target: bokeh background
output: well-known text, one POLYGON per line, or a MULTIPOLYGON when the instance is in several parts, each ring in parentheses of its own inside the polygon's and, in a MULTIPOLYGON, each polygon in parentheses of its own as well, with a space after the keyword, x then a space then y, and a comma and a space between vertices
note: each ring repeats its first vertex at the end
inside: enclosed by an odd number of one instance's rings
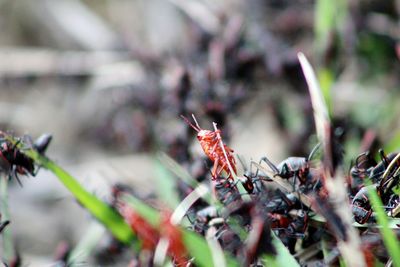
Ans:
MULTIPOLYGON (((211 129, 213 122, 217 122, 227 143, 248 163, 265 155, 276 163, 289 156, 306 156, 315 142, 312 111, 306 85, 296 55, 301 51, 309 58, 316 70, 333 116, 338 135, 343 143, 347 162, 361 151, 383 147, 389 152, 400 148, 399 119, 399 41, 400 34, 399 21, 400 1, 319 0, 315 1, 256 0, 242 1, 177 0, 95 1, 61 0, 14 1, 0 0, 0 125, 2 130, 9 130, 18 135, 28 134, 35 138, 44 133, 52 133, 53 140, 47 154, 77 177, 87 189, 105 200, 109 198, 111 184, 126 182, 145 195, 156 190, 157 163, 161 151, 184 163, 186 149, 192 141, 193 133, 179 116, 195 114, 203 128, 211 129)), ((92 225, 92 219, 49 172, 42 169, 36 177, 22 178, 23 188, 13 183, 10 189, 11 228, 24 263, 30 266, 51 266, 58 246, 76 244, 92 225)), ((193 142, 189 149, 200 155, 199 146, 193 142)))

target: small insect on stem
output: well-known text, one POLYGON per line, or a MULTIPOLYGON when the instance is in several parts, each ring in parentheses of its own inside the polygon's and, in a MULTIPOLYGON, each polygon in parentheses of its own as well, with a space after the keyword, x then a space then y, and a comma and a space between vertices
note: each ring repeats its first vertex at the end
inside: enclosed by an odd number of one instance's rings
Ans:
POLYGON ((262 161, 266 162, 271 169, 274 173, 274 176, 279 176, 284 179, 289 179, 293 177, 299 179, 301 184, 305 184, 309 175, 310 167, 310 162, 316 152, 319 148, 320 144, 317 144, 310 153, 307 158, 303 157, 290 157, 286 159, 276 166, 266 157, 261 158, 260 162, 262 161))
POLYGON ((221 131, 215 128, 215 131, 207 130, 202 129, 199 125, 194 115, 192 115, 195 125, 190 122, 187 118, 182 115, 181 116, 185 121, 189 125, 197 132, 197 138, 204 152, 214 163, 211 173, 214 180, 220 175, 223 170, 228 174, 228 178, 232 179, 237 173, 236 167, 236 163, 233 154, 233 150, 227 146, 222 143, 221 135, 221 131))
MULTIPOLYGON (((25 140, 21 138, 15 138, 0 131, 0 171, 7 172, 10 178, 16 177, 15 178, 21 187, 22 185, 18 175, 29 175, 36 176, 37 173, 40 167, 37 169, 34 160, 28 156, 23 152, 24 148, 19 148, 27 142, 30 142, 31 138, 30 136, 26 136, 25 140)), ((32 148, 36 150, 39 154, 44 155, 45 152, 52 138, 52 136, 48 134, 44 134, 38 138, 33 145, 32 148)))

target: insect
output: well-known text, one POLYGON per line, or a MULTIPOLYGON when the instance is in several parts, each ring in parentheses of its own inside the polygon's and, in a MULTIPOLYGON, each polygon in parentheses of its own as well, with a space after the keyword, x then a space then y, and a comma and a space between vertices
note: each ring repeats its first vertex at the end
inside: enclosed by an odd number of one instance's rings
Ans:
POLYGON ((273 171, 275 176, 280 176, 281 178, 288 179, 295 177, 299 178, 302 185, 306 182, 310 167, 310 161, 318 149, 321 144, 317 144, 310 153, 307 158, 303 157, 290 157, 286 159, 276 166, 266 157, 262 157, 260 161, 265 161, 273 171))
POLYGON ((379 152, 381 160, 382 161, 377 164, 371 157, 368 151, 361 154, 357 157, 355 165, 352 167, 351 171, 352 183, 353 183, 359 186, 361 185, 363 179, 368 178, 375 184, 379 184, 377 188, 379 194, 382 199, 387 199, 387 193, 397 184, 398 178, 394 173, 400 168, 400 162, 396 161, 386 177, 383 180, 383 175, 387 169, 389 165, 396 157, 399 153, 390 153, 387 156, 381 148, 379 152))
POLYGON ((352 212, 354 216, 354 219, 357 223, 362 224, 368 222, 371 217, 372 213, 372 211, 371 209, 367 209, 361 206, 354 204, 352 206, 352 212))
POLYGON ((6 140, 2 140, 2 142, 0 145, 0 168, 9 173, 9 177, 15 177, 20 185, 22 186, 18 174, 25 175, 29 174, 35 176, 36 174, 34 168, 34 161, 23 153, 17 148, 17 144, 14 145, 10 142, 6 140))
POLYGON ((208 223, 213 219, 218 217, 218 213, 216 207, 214 206, 208 206, 206 207, 201 209, 196 212, 196 216, 194 221, 192 224, 194 231, 200 234, 204 235, 208 227, 208 223))
POLYGON ((285 215, 277 213, 268 213, 268 219, 270 220, 272 229, 286 229, 290 224, 290 219, 285 215))
POLYGON ((306 211, 302 210, 296 210, 293 219, 290 224, 288 228, 290 234, 304 236, 304 234, 308 225, 308 218, 309 220, 308 214, 306 211))
POLYGON ((38 153, 43 155, 52 139, 52 135, 48 134, 42 134, 42 135, 38 137, 38 139, 34 142, 33 147, 38 153))
POLYGON ((364 186, 364 180, 367 176, 367 169, 369 169, 372 167, 377 165, 376 161, 372 158, 370 153, 368 152, 363 152, 357 156, 354 166, 351 167, 350 172, 349 170, 351 180, 349 180, 349 184, 351 185, 351 189, 354 194, 364 186))
MULTIPOLYGON (((379 151, 381 158, 381 162, 373 168, 370 171, 369 176, 372 180, 374 182, 379 182, 379 188, 377 189, 380 189, 381 193, 386 193, 390 188, 395 185, 393 181, 398 179, 395 174, 400 166, 400 162, 397 160, 394 164, 391 170, 389 170, 389 174, 383 179, 383 175, 386 171, 389 165, 398 155, 398 153, 391 153, 387 155, 386 156, 382 149, 379 151)), ((382 195, 381 197, 383 197, 383 194, 382 195)))
POLYGON ((367 186, 360 189, 353 199, 352 204, 352 212, 354 216, 354 220, 359 224, 363 224, 369 221, 373 212, 372 211, 369 201, 368 196, 368 191, 369 187, 373 187, 376 189, 377 185, 370 185, 372 186, 367 186))
POLYGON ((209 130, 205 130, 200 127, 194 115, 192 115, 195 122, 195 126, 185 117, 182 114, 181 116, 187 124, 197 131, 197 138, 204 152, 214 163, 211 173, 214 180, 220 175, 223 170, 228 174, 228 178, 232 178, 233 174, 231 173, 231 169, 235 175, 237 174, 236 167, 236 162, 234 156, 232 155, 233 151, 232 149, 225 145, 221 146, 221 139, 220 135, 221 131, 219 130, 213 131, 209 130))
POLYGON ((280 231, 285 234, 289 237, 304 237, 304 232, 305 234, 308 224, 308 215, 306 211, 299 209, 301 210, 293 210, 288 214, 268 213, 268 218, 271 223, 271 229, 280 231))
POLYGON ((242 184, 245 189, 249 194, 254 192, 255 187, 251 177, 244 175, 244 180, 241 180, 242 184))
POLYGON ((358 155, 356 159, 355 164, 351 169, 350 173, 353 179, 354 178, 359 178, 363 179, 364 178, 366 174, 366 170, 372 167, 377 165, 377 162, 372 158, 370 153, 369 154, 369 151, 362 153, 358 155))
POLYGON ((281 191, 277 189, 274 196, 267 201, 266 200, 265 208, 271 213, 282 213, 287 212, 295 207, 298 202, 297 198, 296 197, 293 193, 288 193, 286 194, 281 191))
POLYGON ((229 206, 234 204, 235 203, 240 203, 241 201, 241 197, 240 193, 234 183, 229 180, 227 180, 218 178, 213 180, 213 187, 217 199, 226 206, 229 206))
MULTIPOLYGON (((388 166, 392 160, 396 157, 398 153, 391 153, 387 155, 384 153, 383 149, 379 149, 379 154, 382 161, 377 164, 372 158, 369 152, 362 153, 357 157, 355 165, 351 168, 351 174, 353 179, 358 178, 362 179, 366 177, 371 178, 374 183, 378 182, 388 166)), ((397 169, 400 165, 397 161, 394 169, 397 169)))
MULTIPOLYGON (((34 160, 29 157, 20 150, 17 145, 21 142, 20 138, 14 145, 9 141, 5 139, 0 139, 0 169, 9 173, 10 178, 15 177, 19 184, 22 186, 21 182, 18 175, 28 175, 36 176, 38 170, 35 170, 34 160)), ((47 148, 52 138, 52 136, 48 134, 43 134, 36 140, 32 146, 37 152, 43 155, 47 148)))
POLYGON ((265 192, 265 188, 262 182, 263 180, 267 180, 267 177, 262 176, 258 174, 258 170, 256 174, 251 170, 252 164, 250 166, 250 170, 248 170, 244 161, 241 157, 237 156, 240 162, 243 167, 244 171, 243 177, 238 177, 244 188, 247 192, 247 193, 252 194, 252 193, 259 194, 263 192, 265 192))
POLYGON ((275 255, 276 251, 272 241, 271 230, 271 226, 268 220, 266 220, 266 214, 262 209, 258 207, 254 207, 251 211, 251 231, 250 231, 244 247, 244 259, 243 266, 249 266, 253 263, 256 262, 259 256, 264 253, 267 253, 271 255, 275 255))

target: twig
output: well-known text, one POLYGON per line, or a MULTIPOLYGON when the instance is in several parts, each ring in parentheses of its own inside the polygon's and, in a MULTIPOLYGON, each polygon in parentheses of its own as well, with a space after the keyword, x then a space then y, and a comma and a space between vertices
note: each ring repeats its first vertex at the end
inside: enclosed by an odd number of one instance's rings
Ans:
POLYGON ((298 57, 305 77, 307 82, 314 112, 314 118, 318 137, 324 148, 324 168, 325 186, 329 193, 329 198, 334 208, 334 210, 341 220, 346 230, 346 236, 343 238, 336 236, 340 252, 348 266, 366 266, 365 260, 361 248, 361 241, 354 227, 352 227, 352 216, 350 207, 348 202, 346 189, 345 189, 343 176, 335 173, 332 156, 332 141, 330 136, 331 128, 328 110, 315 74, 312 67, 303 53, 298 53, 298 57))
POLYGON ((203 197, 209 193, 209 191, 208 187, 201 183, 198 187, 185 197, 186 198, 182 201, 180 203, 176 208, 172 215, 170 220, 173 225, 179 225, 181 221, 189 209, 198 199, 203 197))
POLYGON ((238 189, 240 194, 241 194, 241 198, 245 201, 250 201, 251 199, 250 197, 244 188, 238 177, 234 171, 231 165, 226 152, 223 142, 218 130, 217 125, 214 121, 213 124, 213 126, 220 144, 220 146, 222 150, 226 160, 231 175, 236 183, 238 189))

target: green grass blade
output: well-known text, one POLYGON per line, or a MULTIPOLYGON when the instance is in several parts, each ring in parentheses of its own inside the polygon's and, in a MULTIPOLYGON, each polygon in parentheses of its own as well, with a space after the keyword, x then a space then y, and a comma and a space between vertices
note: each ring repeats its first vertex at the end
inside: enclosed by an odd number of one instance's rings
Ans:
POLYGON ((385 146, 385 152, 390 152, 398 150, 400 150, 400 132, 397 132, 392 138, 385 146))
POLYGON ((342 29, 345 25, 345 21, 348 13, 347 8, 347 2, 344 0, 334 0, 336 1, 328 0, 318 0, 315 6, 314 25, 316 40, 317 49, 321 50, 326 48, 329 41, 329 38, 333 31, 342 29))
MULTIPOLYGON (((214 266, 212 259, 212 254, 210 248, 204 238, 197 234, 187 230, 183 230, 183 241, 189 252, 195 259, 193 260, 200 266, 214 266)), ((226 258, 226 266, 232 267, 239 266, 238 262, 233 258, 227 255, 226 254, 225 260, 226 258)))
POLYGON ((157 185, 156 190, 160 200, 164 202, 169 208, 173 209, 179 205, 180 201, 176 187, 176 183, 174 178, 171 174, 159 161, 155 161, 156 175, 157 185))
MULTIPOLYGON (((172 178, 178 178, 188 185, 193 188, 198 188, 201 184, 189 174, 187 170, 186 170, 178 163, 172 158, 166 154, 162 152, 158 154, 157 158, 164 169, 172 174, 174 174, 174 176, 169 175, 172 178)), ((210 204, 212 203, 212 199, 210 194, 206 194, 202 196, 203 200, 210 204)))
POLYGON ((319 49, 326 47, 326 43, 328 39, 329 33, 334 29, 335 23, 335 1, 327 0, 316 0, 315 11, 314 26, 316 38, 317 45, 319 49))
MULTIPOLYGON (((130 244, 135 241, 137 241, 133 232, 127 223, 126 223, 121 215, 107 204, 102 201, 95 196, 84 189, 76 179, 50 159, 41 155, 32 149, 25 149, 24 154, 33 159, 35 163, 53 172, 63 184, 74 196, 83 207, 84 207, 98 220, 120 241, 126 244, 130 244)), ((7 139, 14 144, 18 143, 12 136, 6 136, 7 139)), ((21 148, 23 144, 19 144, 18 147, 21 148)))
POLYGON ((193 188, 195 188, 199 186, 199 184, 197 180, 192 177, 188 171, 187 171, 178 163, 175 160, 165 153, 160 152, 157 157, 161 164, 170 171, 187 184, 193 188))
POLYGON ((133 233, 131 229, 125 222, 121 215, 109 206, 87 191, 68 173, 56 164, 50 160, 42 160, 41 165, 45 168, 53 172, 59 179, 64 185, 75 197, 90 213, 102 223, 106 226, 106 227, 117 239, 126 244, 131 243, 135 238, 133 233))
POLYGON ((72 266, 82 264, 86 262, 88 257, 92 252, 98 245, 105 232, 104 226, 100 224, 96 221, 93 221, 89 226, 88 230, 85 233, 77 245, 73 249, 68 257, 67 264, 70 264, 72 266))
POLYGON ((320 85, 321 90, 327 106, 329 115, 331 118, 333 114, 333 102, 331 90, 332 87, 334 82, 334 76, 332 71, 325 67, 326 68, 321 68, 319 72, 318 73, 318 78, 320 85))
MULTIPOLYGON (((387 216, 383 208, 383 204, 377 193, 373 188, 369 186, 368 189, 368 193, 369 199, 374 210, 376 214, 376 218, 378 223, 381 227, 379 229, 381 233, 384 243, 387 249, 389 254, 393 261, 393 266, 400 267, 400 246, 399 242, 396 237, 396 236, 389 226, 389 221, 387 216)), ((368 181, 365 185, 368 186, 368 181)))
POLYGON ((272 241, 272 242, 278 254, 274 257, 270 255, 265 255, 263 256, 263 260, 267 265, 268 266, 273 266, 282 267, 291 266, 296 267, 296 266, 300 267, 300 266, 296 259, 291 255, 289 251, 283 244, 279 238, 272 232, 271 231, 272 241))
POLYGON ((347 267, 347 266, 344 259, 342 258, 344 257, 339 257, 339 267, 347 267))

